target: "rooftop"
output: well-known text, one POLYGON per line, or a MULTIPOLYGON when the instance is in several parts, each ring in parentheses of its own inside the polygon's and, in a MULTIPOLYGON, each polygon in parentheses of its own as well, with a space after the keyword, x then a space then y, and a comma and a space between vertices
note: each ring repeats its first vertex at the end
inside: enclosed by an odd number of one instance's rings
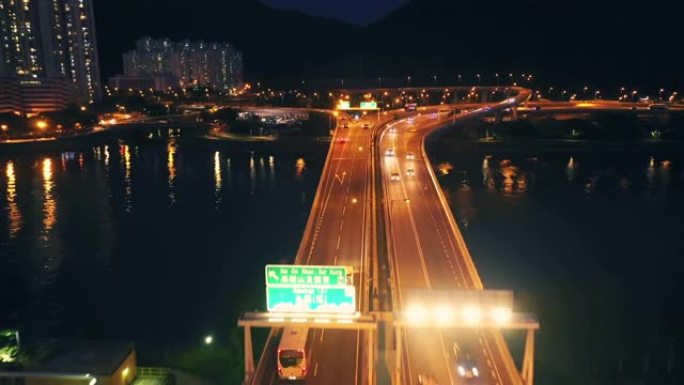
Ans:
POLYGON ((59 374, 68 375, 73 374, 110 375, 115 372, 134 349, 134 344, 126 342, 114 342, 59 340, 39 343, 29 347, 26 352, 28 359, 26 365, 20 370, 24 372, 59 374))

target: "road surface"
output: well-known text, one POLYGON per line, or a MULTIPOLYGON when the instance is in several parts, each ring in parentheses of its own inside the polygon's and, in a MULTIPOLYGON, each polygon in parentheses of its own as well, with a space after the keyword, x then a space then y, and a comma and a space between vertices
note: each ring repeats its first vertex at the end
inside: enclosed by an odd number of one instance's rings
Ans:
MULTIPOLYGON (((442 290, 465 289, 475 290, 482 289, 480 278, 443 196, 424 151, 423 144, 426 135, 454 119, 438 117, 431 113, 424 113, 411 121, 404 119, 384 130, 380 137, 379 152, 382 156, 381 169, 384 188, 384 205, 389 252, 394 272, 395 300, 394 311, 398 312, 410 305, 407 298, 413 289, 429 289, 442 290), (391 149, 395 154, 386 156, 386 152, 391 149)), ((461 384, 472 383, 496 385, 520 385, 521 381, 507 347, 500 334, 490 330, 413 329, 407 329, 401 338, 404 346, 401 374, 403 384, 417 384, 419 375, 435 378, 438 384, 461 384), (467 380, 458 376, 453 351, 454 343, 462 350, 467 349, 474 355, 480 374, 479 379, 467 380)), ((526 96, 521 94, 520 99, 512 100, 507 104, 482 108, 457 116, 457 120, 507 107, 526 96)))

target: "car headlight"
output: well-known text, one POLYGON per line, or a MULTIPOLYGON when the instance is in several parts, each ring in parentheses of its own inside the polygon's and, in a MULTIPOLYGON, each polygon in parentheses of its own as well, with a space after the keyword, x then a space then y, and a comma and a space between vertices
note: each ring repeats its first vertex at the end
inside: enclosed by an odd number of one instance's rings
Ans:
POLYGON ((473 375, 476 377, 480 376, 479 375, 479 369, 478 371, 477 367, 473 367, 472 370, 473 375))
POLYGON ((460 376, 465 376, 466 372, 464 367, 461 365, 459 365, 458 368, 458 372, 460 376))

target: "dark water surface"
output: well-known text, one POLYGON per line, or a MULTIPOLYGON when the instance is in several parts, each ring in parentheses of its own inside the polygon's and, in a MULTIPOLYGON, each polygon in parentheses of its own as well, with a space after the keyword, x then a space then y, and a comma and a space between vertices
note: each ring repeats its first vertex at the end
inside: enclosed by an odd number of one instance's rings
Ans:
POLYGON ((633 148, 629 151, 602 150, 599 145, 588 151, 579 147, 560 148, 516 151, 509 146, 502 149, 495 144, 474 144, 456 149, 434 142, 427 146, 435 167, 447 171, 439 177, 484 282, 490 288, 515 290, 518 310, 537 313, 543 327, 537 338, 536 384, 564 384, 683 383, 684 354, 684 251, 682 223, 684 216, 684 151, 677 147, 649 152, 648 146, 633 148))
POLYGON ((175 344, 199 344, 205 334, 219 335, 234 328, 238 312, 263 307, 263 266, 267 263, 292 261, 307 218, 324 161, 327 143, 310 143, 305 150, 278 151, 278 145, 222 144, 182 138, 148 140, 126 139, 98 142, 63 151, 33 149, 11 154, 0 153, 0 321, 0 325, 18 326, 26 336, 73 337, 133 340, 138 343, 175 344))

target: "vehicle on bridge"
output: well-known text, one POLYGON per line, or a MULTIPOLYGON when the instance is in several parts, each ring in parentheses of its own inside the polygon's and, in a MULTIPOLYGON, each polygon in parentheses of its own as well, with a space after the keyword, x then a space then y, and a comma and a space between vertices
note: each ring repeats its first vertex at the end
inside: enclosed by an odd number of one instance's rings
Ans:
POLYGON ((370 128, 370 124, 368 123, 363 123, 363 129, 368 129, 370 128))
POLYGON ((406 170, 407 177, 408 176, 414 176, 415 174, 415 170, 410 168, 406 170))
POLYGON ((418 384, 421 385, 439 385, 435 378, 432 376, 428 374, 420 373, 418 376, 418 384))
POLYGON ((308 342, 308 328, 285 328, 281 337, 277 352, 277 371, 281 380, 302 380, 306 378, 307 374, 307 359, 306 355, 308 342))
POLYGON ((392 181, 399 181, 400 179, 400 174, 397 172, 393 172, 392 174, 391 172, 390 179, 392 181))
POLYGON ((407 152, 406 155, 406 159, 409 160, 414 160, 415 158, 415 153, 411 152, 407 152))
POLYGON ((466 349, 461 349, 457 343, 453 343, 453 351, 455 362, 455 368, 460 378, 469 379, 479 378, 479 370, 476 361, 474 357, 470 351, 466 349))
POLYGON ((416 111, 417 109, 417 103, 406 103, 404 109, 407 111, 416 111))
POLYGON ((385 156, 390 157, 396 156, 395 155, 395 150, 392 148, 388 148, 385 152, 385 156))

